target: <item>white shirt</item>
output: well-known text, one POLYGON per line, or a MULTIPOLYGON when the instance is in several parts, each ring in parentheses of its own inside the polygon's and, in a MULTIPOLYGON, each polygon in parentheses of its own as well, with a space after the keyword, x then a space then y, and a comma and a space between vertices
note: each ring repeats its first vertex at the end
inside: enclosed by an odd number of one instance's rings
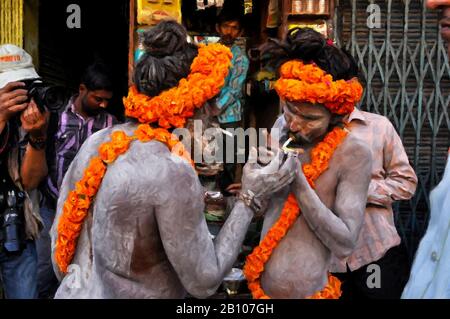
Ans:
POLYGON ((402 295, 402 299, 417 299, 421 298, 429 299, 433 298, 440 299, 450 299, 450 160, 448 160, 443 178, 439 185, 430 194, 431 209, 429 225, 416 253, 410 277, 402 295))

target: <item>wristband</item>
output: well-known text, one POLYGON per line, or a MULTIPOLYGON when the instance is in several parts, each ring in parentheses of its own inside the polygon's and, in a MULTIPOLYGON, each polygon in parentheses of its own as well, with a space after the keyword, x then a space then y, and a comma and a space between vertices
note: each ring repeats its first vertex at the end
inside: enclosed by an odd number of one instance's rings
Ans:
POLYGON ((33 138, 30 136, 28 140, 28 144, 32 147, 37 150, 41 150, 45 149, 46 145, 46 138, 42 137, 37 138, 33 138))

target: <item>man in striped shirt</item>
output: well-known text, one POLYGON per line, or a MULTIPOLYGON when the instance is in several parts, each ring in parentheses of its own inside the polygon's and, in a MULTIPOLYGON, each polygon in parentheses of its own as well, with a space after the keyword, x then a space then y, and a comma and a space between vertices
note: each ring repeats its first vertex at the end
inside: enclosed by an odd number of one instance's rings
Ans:
POLYGON ((95 63, 86 70, 79 87, 79 92, 70 99, 68 103, 57 117, 58 121, 52 125, 56 131, 50 134, 51 141, 47 151, 49 173, 42 188, 43 200, 40 211, 44 224, 44 229, 37 243, 38 257, 38 286, 40 299, 51 297, 56 289, 57 282, 53 272, 50 256, 51 252, 49 232, 55 215, 56 204, 59 194, 59 189, 65 174, 80 148, 85 140, 94 133, 117 123, 116 118, 105 110, 112 97, 112 81, 108 70, 103 64, 95 63))

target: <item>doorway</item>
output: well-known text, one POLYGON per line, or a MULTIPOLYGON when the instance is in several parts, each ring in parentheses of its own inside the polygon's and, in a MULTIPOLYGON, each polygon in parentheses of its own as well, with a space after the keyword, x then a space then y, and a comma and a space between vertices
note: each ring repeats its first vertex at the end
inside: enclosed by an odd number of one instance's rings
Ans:
POLYGON ((109 108, 111 113, 121 118, 123 113, 122 97, 127 93, 127 81, 129 30, 129 0, 120 0, 116 1, 102 0, 93 1, 89 0, 39 0, 39 73, 48 83, 63 85, 76 92, 83 72, 86 67, 95 61, 102 61, 110 67, 115 87, 113 100, 109 108), (75 11, 67 10, 70 4, 78 5, 80 16, 80 28, 69 28, 67 22, 69 17, 75 11))

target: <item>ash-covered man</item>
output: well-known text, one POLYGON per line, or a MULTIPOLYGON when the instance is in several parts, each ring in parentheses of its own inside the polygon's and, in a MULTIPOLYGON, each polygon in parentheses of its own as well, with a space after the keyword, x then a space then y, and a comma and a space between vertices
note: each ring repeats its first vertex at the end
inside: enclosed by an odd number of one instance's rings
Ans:
POLYGON ((231 52, 223 45, 215 44, 198 48, 187 43, 187 33, 184 27, 173 21, 164 21, 145 33, 146 52, 135 67, 134 84, 124 102, 127 116, 133 120, 128 123, 103 130, 88 138, 69 168, 62 184, 56 219, 51 231, 54 268, 62 282, 56 294, 56 298, 184 298, 187 292, 196 297, 205 297, 214 294, 235 261, 249 225, 262 200, 272 192, 292 182, 295 161, 291 155, 282 165, 280 156, 263 169, 253 162, 244 167, 241 197, 214 241, 211 239, 204 216, 204 193, 188 155, 171 137, 173 128, 182 128, 204 103, 219 93, 231 62, 231 52))
POLYGON ((279 141, 287 152, 301 150, 298 158, 294 182, 272 197, 264 219, 261 242, 249 256, 244 267, 244 271, 254 298, 340 298, 340 281, 328 274, 332 253, 344 259, 351 254, 356 244, 362 224, 370 178, 371 158, 370 150, 363 141, 358 139, 344 128, 343 117, 351 112, 362 95, 363 89, 357 78, 352 57, 334 46, 328 44, 321 34, 311 29, 294 28, 288 33, 284 41, 271 40, 262 51, 264 59, 269 59, 269 66, 279 69, 280 79, 276 82, 275 87, 283 105, 284 115, 275 123, 271 139, 279 141))
MULTIPOLYGON (((410 199, 414 194, 417 183, 417 178, 413 169, 410 164, 401 140, 390 121, 384 116, 361 111, 355 107, 353 111, 345 115, 344 119, 347 129, 351 131, 353 137, 363 140, 370 149, 372 156, 371 177, 361 231, 350 255, 343 258, 332 251, 332 258, 330 264, 330 271, 342 281, 342 299, 371 298, 385 298, 398 299, 406 282, 408 273, 408 260, 403 246, 399 246, 401 241, 395 226, 392 205, 394 201, 410 199), (372 287, 367 284, 367 279, 374 272, 366 269, 371 264, 379 265, 381 272, 381 287, 372 287)), ((345 63, 350 73, 356 76, 359 72, 354 58, 350 58, 345 63)), ((317 63, 322 63, 326 57, 322 56, 323 52, 319 51, 319 56, 312 59, 317 63)), ((311 39, 310 47, 317 45, 317 39, 311 39)), ((284 119, 280 118, 275 126, 283 125, 284 119)), ((334 46, 329 42, 325 50, 334 46)))
POLYGON ((48 121, 48 112, 39 109, 34 100, 30 98, 24 81, 39 78, 34 68, 31 56, 21 48, 11 44, 0 45, 0 197, 0 275, 6 297, 11 299, 24 298, 37 298, 37 260, 35 242, 42 227, 42 223, 39 213, 39 195, 37 187, 47 174, 46 156, 45 151, 48 121))

